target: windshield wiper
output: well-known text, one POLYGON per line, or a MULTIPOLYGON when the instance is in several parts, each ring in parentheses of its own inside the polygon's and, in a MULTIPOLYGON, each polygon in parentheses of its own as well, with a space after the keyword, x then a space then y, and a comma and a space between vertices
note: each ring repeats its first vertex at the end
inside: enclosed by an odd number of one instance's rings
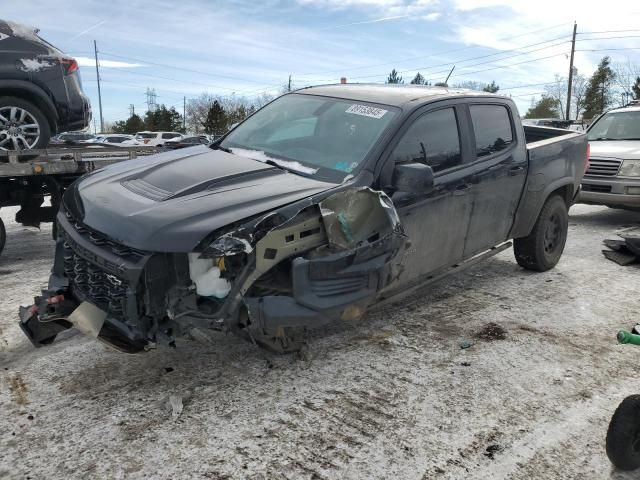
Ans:
POLYGON ((220 146, 222 145, 218 145, 213 148, 216 149, 223 151, 227 153, 234 153, 228 148, 220 146))
POLYGON ((263 161, 263 163, 265 163, 269 165, 274 166, 280 169, 287 171, 290 171, 282 165, 276 161, 271 159, 268 159, 263 161))
POLYGON ((588 140, 590 141, 614 141, 619 140, 619 139, 604 137, 596 137, 598 138, 590 139, 588 140))

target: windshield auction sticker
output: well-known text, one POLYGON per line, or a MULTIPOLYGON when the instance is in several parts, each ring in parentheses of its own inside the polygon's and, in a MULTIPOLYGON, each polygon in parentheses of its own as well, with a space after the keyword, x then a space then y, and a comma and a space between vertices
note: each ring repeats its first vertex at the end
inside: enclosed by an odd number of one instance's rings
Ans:
POLYGON ((379 119, 383 117, 388 111, 383 109, 363 105, 353 104, 344 112, 349 113, 379 119))

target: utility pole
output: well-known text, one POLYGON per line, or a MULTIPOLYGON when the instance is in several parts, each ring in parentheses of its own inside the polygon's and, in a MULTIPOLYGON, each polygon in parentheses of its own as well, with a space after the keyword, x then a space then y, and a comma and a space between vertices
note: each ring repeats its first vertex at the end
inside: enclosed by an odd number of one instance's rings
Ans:
POLYGON ((183 130, 185 134, 186 132, 186 96, 183 96, 183 130))
POLYGON ((129 107, 130 112, 130 116, 131 118, 134 114, 135 116, 135 106, 134 104, 130 104, 129 107))
POLYGON ((100 128, 101 132, 103 132, 104 128, 101 97, 100 77, 99 73, 98 54, 96 41, 94 39, 94 48, 96 68, 97 83, 99 102, 100 124, 100 128))
POLYGON ((291 75, 290 73, 288 80, 288 84, 287 91, 290 92, 291 90, 291 75))
POLYGON ((577 27, 577 23, 574 22, 571 51, 568 81, 567 103, 566 106, 566 120, 570 120, 570 111, 572 90, 573 72, 575 45, 577 27))

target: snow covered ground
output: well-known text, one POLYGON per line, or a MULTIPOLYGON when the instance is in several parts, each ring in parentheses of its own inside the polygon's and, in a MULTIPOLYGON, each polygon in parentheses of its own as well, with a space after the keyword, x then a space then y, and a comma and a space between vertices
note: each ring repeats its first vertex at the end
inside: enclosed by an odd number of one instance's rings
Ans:
POLYGON ((17 305, 28 304, 47 280, 53 246, 48 225, 39 232, 28 231, 11 221, 16 210, 4 208, 0 213, 7 224, 8 240, 0 265, 0 478, 83 478, 336 479, 341 478, 454 479, 636 478, 613 471, 603 450, 608 418, 625 395, 640 392, 636 371, 640 348, 616 345, 615 334, 638 320, 640 268, 616 266, 601 255, 601 241, 620 227, 639 223, 639 214, 583 205, 572 207, 568 246, 558 268, 543 274, 528 273, 517 266, 510 251, 430 287, 397 305, 387 306, 358 323, 337 324, 313 333, 306 355, 269 356, 233 336, 214 335, 209 345, 186 339, 178 347, 129 357, 79 335, 68 334, 49 348, 35 350, 16 325, 17 305), (182 398, 183 412, 174 417, 168 402, 170 394, 182 398))

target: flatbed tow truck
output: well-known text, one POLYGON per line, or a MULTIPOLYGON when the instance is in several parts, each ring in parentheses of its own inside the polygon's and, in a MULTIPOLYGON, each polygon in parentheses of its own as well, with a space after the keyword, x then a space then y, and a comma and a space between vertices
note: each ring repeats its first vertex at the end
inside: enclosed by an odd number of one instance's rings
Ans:
MULTIPOLYGON (((157 153, 159 148, 147 146, 121 147, 111 147, 83 144, 81 145, 63 145, 41 150, 7 151, 0 151, 0 207, 20 206, 20 210, 16 213, 15 221, 25 226, 39 227, 41 223, 54 222, 61 198, 66 188, 81 176, 111 164, 157 153), (50 205, 44 205, 44 198, 50 196, 50 205)), ((6 239, 6 230, 0 217, 0 254, 4 247, 6 239)))

